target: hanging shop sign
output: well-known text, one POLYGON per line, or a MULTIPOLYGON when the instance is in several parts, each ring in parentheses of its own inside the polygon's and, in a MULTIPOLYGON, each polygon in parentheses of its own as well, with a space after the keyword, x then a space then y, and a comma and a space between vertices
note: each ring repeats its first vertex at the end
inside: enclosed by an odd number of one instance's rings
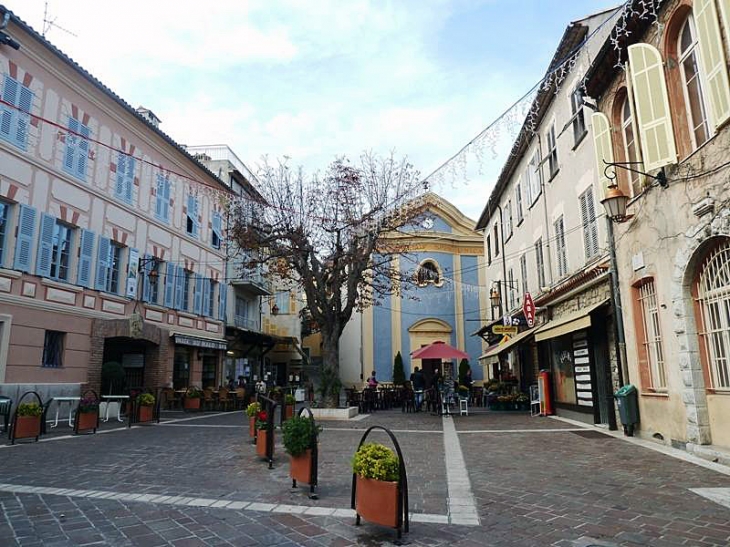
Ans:
POLYGON ((529 292, 525 292, 523 299, 523 306, 522 310, 528 327, 531 328, 534 326, 535 314, 535 308, 533 300, 529 292))
POLYGON ((505 335, 515 336, 518 332, 518 326, 513 326, 493 325, 492 330, 493 334, 498 335, 498 334, 505 335))

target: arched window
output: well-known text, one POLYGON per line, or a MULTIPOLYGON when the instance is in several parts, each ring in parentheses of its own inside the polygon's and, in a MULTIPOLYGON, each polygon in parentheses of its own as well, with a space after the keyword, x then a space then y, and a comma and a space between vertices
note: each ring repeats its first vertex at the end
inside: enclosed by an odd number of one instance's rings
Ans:
POLYGON ((679 31, 677 41, 677 55, 680 68, 682 84, 690 134, 692 141, 693 149, 697 148, 709 139, 710 134, 705 101, 703 94, 703 85, 700 75, 700 54, 694 18, 690 11, 679 31))
POLYGON ((696 289, 702 316, 701 321, 700 335, 704 340, 712 387, 717 390, 730 390, 730 240, 726 240, 711 252, 702 264, 696 289))
MULTIPOLYGON (((621 132, 623 143, 625 161, 635 163, 639 162, 638 146, 634 129, 630 100, 628 95, 624 98, 621 110, 621 132)), ((626 171, 633 196, 638 195, 641 191, 641 175, 633 171, 626 171)), ((642 171, 640 165, 631 166, 638 171, 642 171)))
POLYGON ((430 283, 438 286, 442 285, 440 269, 434 260, 426 260, 420 264, 417 273, 417 282, 419 286, 424 286, 430 283))

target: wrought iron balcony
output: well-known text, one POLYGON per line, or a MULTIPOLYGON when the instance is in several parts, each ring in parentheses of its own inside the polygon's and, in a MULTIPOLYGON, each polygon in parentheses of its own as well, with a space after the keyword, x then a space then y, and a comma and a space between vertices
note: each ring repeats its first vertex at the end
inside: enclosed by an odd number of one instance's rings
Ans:
POLYGON ((237 277, 231 280, 231 283, 236 286, 253 294, 260 295, 269 295, 273 294, 272 284, 263 273, 263 271, 260 267, 252 270, 245 270, 237 277))

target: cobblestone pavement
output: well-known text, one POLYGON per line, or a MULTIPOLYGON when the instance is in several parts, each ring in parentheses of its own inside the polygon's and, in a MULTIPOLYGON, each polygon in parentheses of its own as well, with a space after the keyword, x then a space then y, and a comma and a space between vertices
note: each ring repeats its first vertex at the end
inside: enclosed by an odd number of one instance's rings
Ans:
MULTIPOLYGON (((459 506, 448 494, 458 476, 446 473, 442 418, 425 413, 405 414, 395 410, 378 412, 362 420, 322 422, 319 500, 308 500, 305 487, 292 492, 284 449, 277 443, 274 470, 258 459, 248 437, 244 413, 194 415, 166 412, 161 425, 120 428, 93 435, 65 438, 69 428, 56 428, 46 442, 0 447, 0 546, 57 546, 100 545, 124 546, 271 545, 382 545, 395 541, 395 532, 368 524, 356 528, 350 512, 350 460, 365 428, 377 424, 394 430, 405 456, 413 521, 403 543, 415 545, 584 546, 591 545, 730 546, 730 509, 689 491, 694 488, 730 488, 730 477, 587 429, 583 431, 560 421, 514 413, 479 412, 453 419, 481 525, 475 527, 447 523, 458 519, 459 506)), ((370 438, 385 441, 384 435, 374 432, 370 438)))

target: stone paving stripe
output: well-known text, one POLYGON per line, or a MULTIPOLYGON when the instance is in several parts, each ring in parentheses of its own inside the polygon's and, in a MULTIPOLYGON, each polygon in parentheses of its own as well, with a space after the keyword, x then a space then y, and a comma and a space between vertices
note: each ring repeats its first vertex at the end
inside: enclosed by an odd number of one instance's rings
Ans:
POLYGON ((248 509, 255 511, 262 511, 269 512, 277 506, 274 504, 264 503, 258 502, 254 502, 249 505, 248 509))
POLYGON ((468 510, 473 513, 476 518, 475 526, 479 524, 475 500, 472 492, 468 474, 456 429, 453 420, 450 416, 442 416, 442 422, 444 447, 445 455, 445 465, 447 473, 448 502, 449 518, 453 524, 466 524, 466 522, 458 522, 454 520, 455 516, 450 507, 457 504, 452 503, 452 499, 463 503, 459 504, 460 512, 468 510))
POLYGON ((240 510, 245 508, 251 504, 248 502, 231 502, 227 507, 227 509, 240 510))
POLYGON ((671 447, 636 437, 625 437, 621 431, 611 431, 606 428, 588 425, 571 419, 555 416, 550 416, 549 418, 575 425, 582 425, 588 429, 592 429, 625 441, 632 444, 655 451, 682 461, 690 463, 725 475, 730 476, 730 467, 717 463, 711 462, 682 450, 671 447))
POLYGON ((585 428, 552 428, 550 429, 498 429, 476 430, 461 430, 456 432, 460 435, 465 434, 478 434, 501 433, 499 434, 508 433, 547 433, 572 432, 585 431, 585 428))
POLYGON ((317 507, 308 507, 304 513, 308 515, 319 516, 329 516, 333 515, 335 508, 317 507))
POLYGON ((300 514, 304 513, 307 508, 306 506, 283 505, 283 504, 273 508, 272 512, 278 513, 295 514, 300 514))
POLYGON ((409 517, 411 522, 431 523, 440 524, 448 524, 449 520, 448 516, 444 515, 424 514, 419 514, 417 513, 409 515, 409 517))
MULTIPOLYGON (((392 429, 391 431, 394 433, 421 433, 440 434, 444 433, 440 430, 402 430, 392 429)), ((324 427, 322 431, 342 431, 358 433, 362 435, 365 431, 361 429, 345 428, 334 428, 324 427)), ((385 432, 381 430, 373 430, 371 434, 381 433, 385 434, 385 432)))
POLYGON ((231 425, 209 424, 189 424, 167 423, 160 423, 159 426, 174 427, 202 428, 218 428, 241 429, 244 425, 231 425))
POLYGON ((689 490, 703 497, 728 508, 730 508, 730 488, 693 488, 689 490))

